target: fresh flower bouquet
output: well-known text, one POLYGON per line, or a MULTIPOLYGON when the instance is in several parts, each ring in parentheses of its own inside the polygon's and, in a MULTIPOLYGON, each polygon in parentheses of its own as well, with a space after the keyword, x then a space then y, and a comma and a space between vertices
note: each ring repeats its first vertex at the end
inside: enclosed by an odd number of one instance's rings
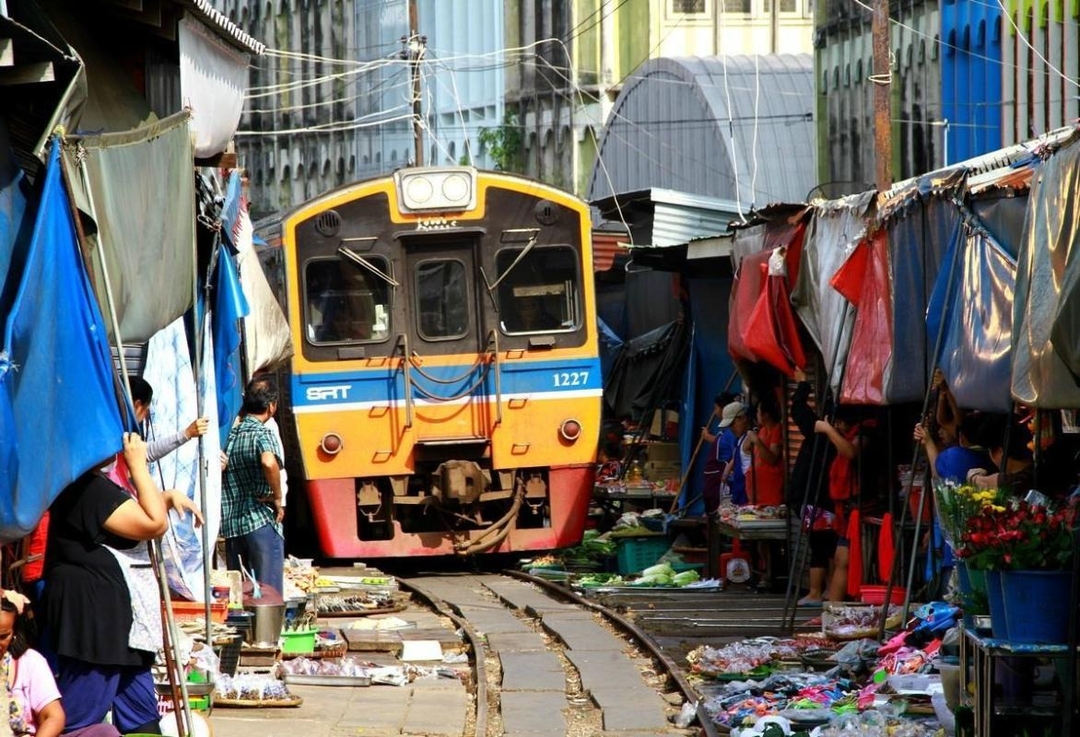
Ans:
POLYGON ((957 555, 967 562, 969 568, 977 570, 1063 570, 1071 565, 1073 550, 1073 524, 1076 509, 1069 507, 1053 510, 1023 501, 1015 501, 1004 505, 985 505, 976 514, 968 518, 957 548, 957 555))
POLYGON ((950 481, 934 480, 934 490, 939 521, 945 541, 955 549, 961 539, 969 519, 988 506, 1003 507, 1008 497, 1008 491, 999 488, 989 489, 980 489, 971 484, 960 484, 950 481))

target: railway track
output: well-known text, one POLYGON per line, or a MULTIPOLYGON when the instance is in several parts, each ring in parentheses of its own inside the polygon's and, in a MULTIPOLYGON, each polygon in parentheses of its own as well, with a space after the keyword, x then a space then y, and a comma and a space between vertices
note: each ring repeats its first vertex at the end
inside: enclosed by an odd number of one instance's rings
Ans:
POLYGON ((501 575, 407 578, 400 582, 458 625, 471 644, 479 670, 477 677, 475 736, 534 731, 538 724, 517 707, 533 699, 533 712, 550 714, 567 711, 567 721, 543 719, 551 734, 592 734, 644 729, 659 734, 719 734, 701 704, 709 688, 695 688, 685 667, 685 654, 701 644, 715 645, 741 638, 780 633, 783 622, 783 597, 756 594, 747 590, 720 592, 612 590, 586 599, 564 585, 511 570, 501 575), (697 718, 691 729, 679 729, 673 722, 685 703, 697 718), (537 674, 557 671, 560 664, 565 688, 559 688, 558 676, 537 674), (534 674, 521 677, 521 667, 534 674))
MULTIPOLYGON (((260 733, 283 737, 299 733, 337 737, 347 728, 350 734, 473 737, 516 735, 532 737, 583 737, 597 735, 717 735, 719 731, 702 705, 711 688, 688 675, 685 653, 702 644, 718 645, 735 639, 781 632, 783 598, 747 591, 700 592, 669 590, 620 590, 590 592, 588 599, 560 584, 509 570, 503 573, 399 574, 398 584, 412 595, 410 609, 395 616, 421 622, 417 630, 403 633, 401 640, 438 638, 464 648, 470 661, 456 665, 461 679, 413 682, 407 689, 307 687, 298 691, 306 703, 300 712, 260 715, 260 733), (685 729, 677 725, 691 715, 697 718, 685 729)), ((250 737, 252 717, 219 712, 223 720, 214 724, 216 737, 250 737)), ((349 654, 384 664, 396 658, 391 652, 367 652, 349 654)), ((331 619, 326 624, 344 626, 331 619)))

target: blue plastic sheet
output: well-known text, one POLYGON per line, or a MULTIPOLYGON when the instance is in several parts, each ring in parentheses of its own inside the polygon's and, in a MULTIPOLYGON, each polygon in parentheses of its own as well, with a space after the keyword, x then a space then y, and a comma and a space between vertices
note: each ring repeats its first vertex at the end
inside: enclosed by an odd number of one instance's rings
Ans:
POLYGON ((228 248, 220 244, 215 277, 214 306, 211 313, 211 326, 214 349, 215 372, 217 379, 217 399, 220 442, 223 448, 233 422, 242 404, 242 376, 240 364, 240 349, 241 337, 239 320, 249 313, 248 304, 241 289, 236 266, 228 248))
POLYGON ((5 350, 10 362, 0 365, 0 420, 3 463, 7 464, 0 478, 0 540, 11 541, 29 534, 51 502, 68 483, 121 449, 123 428, 113 382, 107 334, 79 254, 70 204, 62 183, 58 141, 53 140, 32 239, 17 294, 6 323, 5 350))

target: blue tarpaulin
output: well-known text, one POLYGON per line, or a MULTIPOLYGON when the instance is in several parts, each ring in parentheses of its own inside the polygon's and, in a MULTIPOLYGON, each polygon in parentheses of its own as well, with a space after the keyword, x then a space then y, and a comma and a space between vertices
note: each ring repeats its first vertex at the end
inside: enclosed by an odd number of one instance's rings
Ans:
POLYGON ((249 313, 248 304, 241 289, 236 265, 228 248, 220 244, 215 277, 214 303, 211 315, 211 327, 217 383, 217 398, 220 442, 223 448, 234 419, 241 406, 242 383, 240 361, 240 348, 241 338, 239 320, 249 313))
POLYGON ((107 334, 79 254, 70 203, 62 182, 58 140, 53 140, 31 243, 11 312, 7 317, 4 349, 9 361, 0 365, 0 441, 9 466, 0 477, 0 540, 11 541, 29 534, 51 502, 68 483, 121 449, 123 428, 114 387, 107 334))

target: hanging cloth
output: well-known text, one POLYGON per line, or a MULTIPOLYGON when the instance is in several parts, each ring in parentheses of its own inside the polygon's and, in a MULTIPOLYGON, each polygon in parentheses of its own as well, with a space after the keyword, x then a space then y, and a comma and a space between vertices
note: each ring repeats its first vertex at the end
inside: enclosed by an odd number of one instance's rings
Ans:
POLYGON ((856 597, 860 595, 860 591, 863 581, 862 550, 861 522, 859 508, 855 506, 850 513, 847 526, 847 538, 849 542, 849 552, 847 590, 849 596, 856 597))
POLYGON ((894 562, 895 548, 893 522, 893 516, 891 512, 887 512, 883 515, 878 542, 878 576, 881 583, 887 585, 894 562))

